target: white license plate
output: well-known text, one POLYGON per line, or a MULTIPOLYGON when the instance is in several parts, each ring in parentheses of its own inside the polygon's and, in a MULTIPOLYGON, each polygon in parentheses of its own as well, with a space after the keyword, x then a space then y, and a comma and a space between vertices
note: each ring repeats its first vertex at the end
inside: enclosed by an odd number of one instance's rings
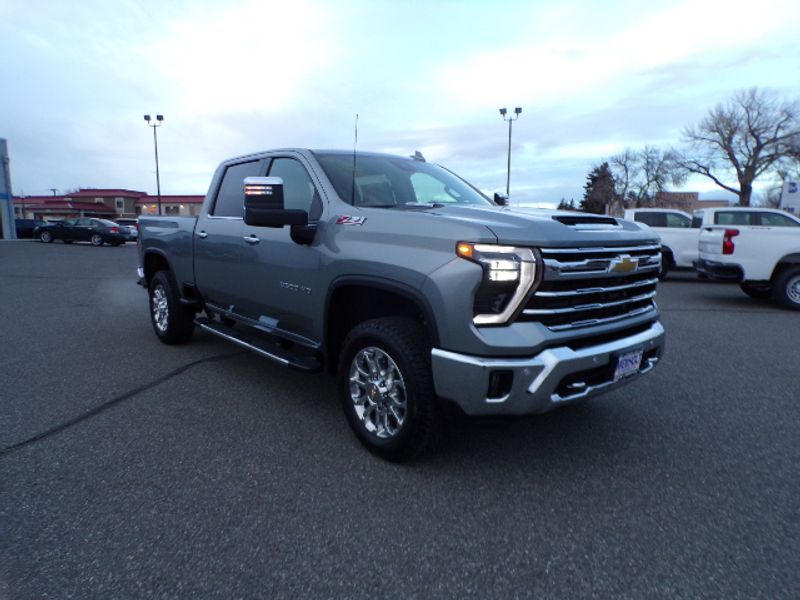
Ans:
POLYGON ((643 353, 643 349, 639 348, 619 355, 614 375, 614 380, 615 382, 638 373, 641 363, 643 353))

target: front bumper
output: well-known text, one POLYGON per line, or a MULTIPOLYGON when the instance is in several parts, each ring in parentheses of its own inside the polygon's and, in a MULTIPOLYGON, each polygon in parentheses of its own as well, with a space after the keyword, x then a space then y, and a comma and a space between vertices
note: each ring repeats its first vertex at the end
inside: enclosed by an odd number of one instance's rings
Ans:
POLYGON ((647 330, 624 338, 584 348, 574 349, 565 346, 546 349, 532 358, 484 358, 456 353, 436 348, 432 349, 432 367, 436 392, 440 397, 456 402, 468 416, 484 416, 519 415, 542 413, 570 402, 590 397, 620 386, 652 370, 662 355, 664 347, 664 330, 659 322, 654 322, 647 330), (641 364, 637 373, 629 377, 614 381, 616 356, 639 348, 643 351, 641 364), (508 389, 498 397, 489 397, 492 380, 500 377, 508 389))
POLYGON ((704 259, 699 259, 693 262, 694 270, 712 279, 722 281, 741 282, 743 279, 743 270, 740 265, 723 263, 704 259))

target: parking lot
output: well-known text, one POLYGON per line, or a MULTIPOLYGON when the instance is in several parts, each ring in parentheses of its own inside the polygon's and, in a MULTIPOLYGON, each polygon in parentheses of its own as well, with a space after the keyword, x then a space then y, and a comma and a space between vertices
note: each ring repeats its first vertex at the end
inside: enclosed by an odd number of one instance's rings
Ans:
POLYGON ((136 248, 0 241, 0 598, 248 598, 319 597, 796 598, 800 584, 800 438, 799 315, 747 297, 736 286, 699 281, 692 273, 677 273, 659 287, 659 302, 668 336, 666 357, 652 375, 592 401, 542 416, 506 422, 452 421, 433 454, 405 466, 374 459, 352 436, 339 409, 332 378, 294 373, 200 332, 188 346, 170 347, 158 343, 149 323, 146 293, 135 284, 136 248))

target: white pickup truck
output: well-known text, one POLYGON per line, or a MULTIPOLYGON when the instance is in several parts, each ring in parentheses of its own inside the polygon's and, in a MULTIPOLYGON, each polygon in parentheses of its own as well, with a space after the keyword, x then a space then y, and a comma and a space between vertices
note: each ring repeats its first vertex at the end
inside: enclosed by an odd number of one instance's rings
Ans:
POLYGON ((785 307, 800 311, 800 220, 780 210, 744 207, 706 209, 695 213, 695 224, 701 226, 699 245, 699 257, 694 266, 697 271, 713 279, 738 282, 745 293, 754 298, 773 298, 785 307))
POLYGON ((698 259, 698 246, 699 230, 692 227, 692 216, 685 212, 673 209, 651 208, 635 208, 625 210, 624 219, 645 224, 661 237, 661 270, 659 275, 660 279, 664 279, 669 271, 676 268, 683 268, 692 269, 694 261, 698 259))

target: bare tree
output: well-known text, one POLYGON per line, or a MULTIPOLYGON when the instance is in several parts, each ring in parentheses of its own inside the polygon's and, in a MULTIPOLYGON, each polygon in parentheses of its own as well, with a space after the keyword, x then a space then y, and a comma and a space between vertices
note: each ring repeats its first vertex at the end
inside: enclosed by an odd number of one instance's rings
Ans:
POLYGON ((637 151, 627 148, 623 152, 608 159, 614 175, 617 202, 623 205, 641 207, 652 205, 657 193, 665 191, 668 185, 679 185, 685 180, 686 172, 679 164, 677 155, 672 151, 663 151, 653 146, 646 146, 642 149, 637 151))
POLYGON ((772 92, 752 88, 738 92, 725 104, 718 105, 695 127, 684 129, 683 136, 689 147, 680 157, 680 163, 686 171, 706 176, 720 187, 738 195, 740 206, 750 206, 754 180, 763 174, 783 168, 800 158, 800 104, 796 101, 781 100, 772 92), (732 181, 735 176, 738 188, 732 181))

